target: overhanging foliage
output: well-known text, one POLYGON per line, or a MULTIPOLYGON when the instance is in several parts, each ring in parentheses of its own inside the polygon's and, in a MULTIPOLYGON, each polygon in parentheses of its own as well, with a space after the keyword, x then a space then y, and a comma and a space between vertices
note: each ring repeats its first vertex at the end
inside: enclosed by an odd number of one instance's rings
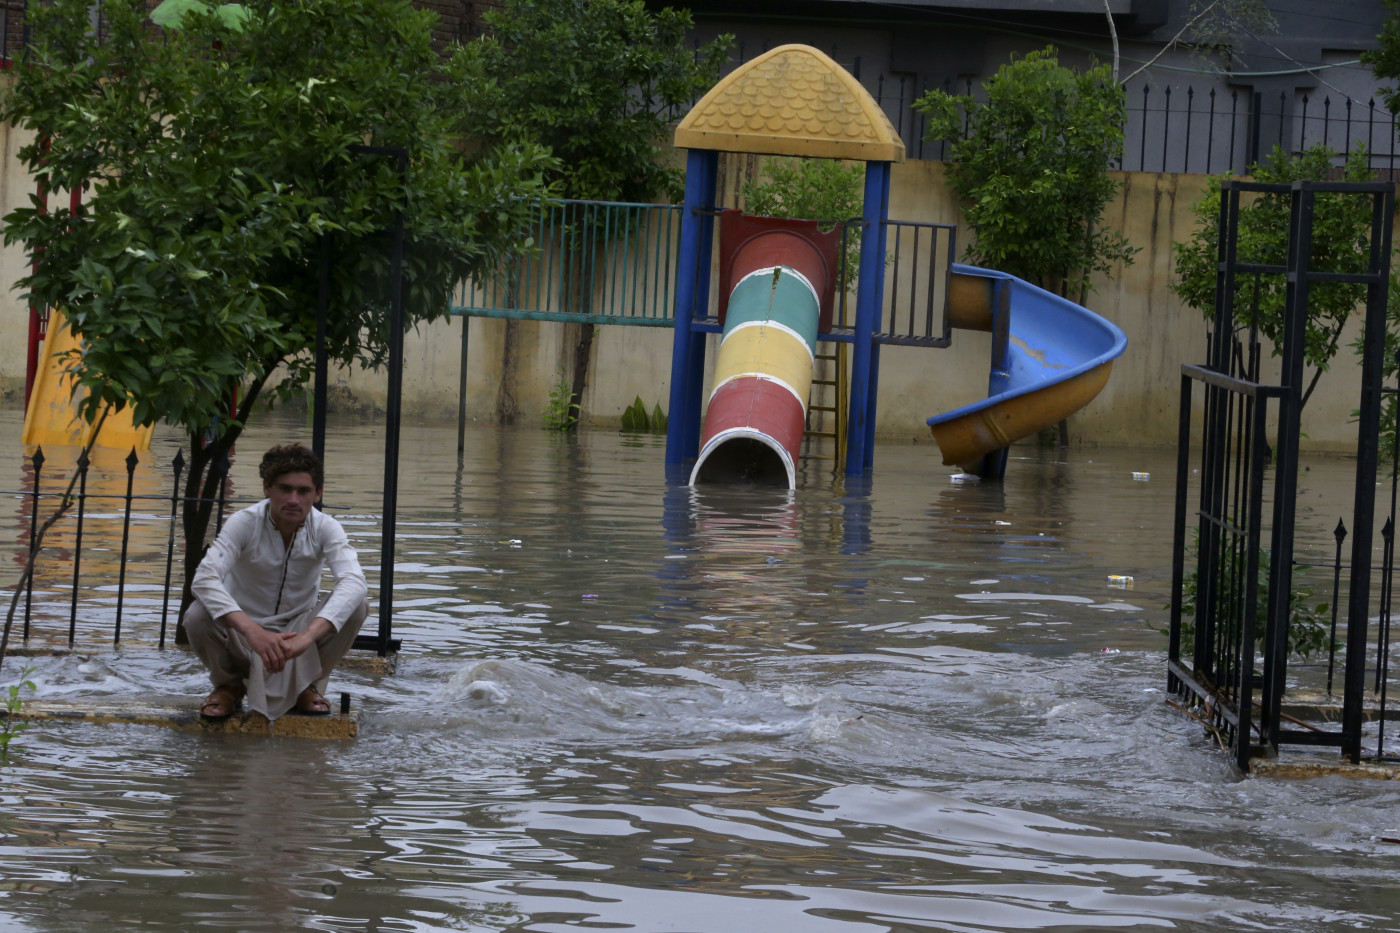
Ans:
POLYGON ((402 211, 408 236, 405 304, 410 322, 446 314, 452 284, 520 244, 531 210, 522 198, 540 192, 545 156, 535 147, 499 147, 487 158, 464 160, 450 136, 466 91, 433 80, 440 63, 430 44, 432 16, 395 0, 270 0, 242 5, 247 15, 230 18, 218 8, 186 3, 175 28, 155 29, 140 0, 109 0, 98 5, 103 29, 94 32, 87 0, 59 0, 30 10, 34 45, 0 106, 0 116, 34 131, 19 157, 48 189, 82 189, 85 203, 75 215, 59 197, 6 215, 6 242, 25 245, 34 270, 18 283, 38 305, 60 306, 87 341, 86 353, 70 365, 88 391, 83 411, 90 419, 104 404, 133 400, 137 422, 176 422, 194 435, 228 428, 229 397, 240 382, 255 392, 281 364, 289 370, 286 386, 299 386, 312 362, 306 352, 314 338, 319 240, 332 234, 329 353, 340 364, 378 366, 387 352, 388 257, 385 231, 402 211), (403 180, 390 160, 356 154, 362 144, 408 149, 411 163, 403 180))

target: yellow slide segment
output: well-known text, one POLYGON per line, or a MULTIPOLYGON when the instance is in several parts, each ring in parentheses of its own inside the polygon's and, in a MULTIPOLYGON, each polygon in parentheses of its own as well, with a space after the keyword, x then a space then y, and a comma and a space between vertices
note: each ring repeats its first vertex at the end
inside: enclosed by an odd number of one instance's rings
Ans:
POLYGON ((930 427, 944 457, 944 465, 956 465, 967 472, 975 472, 983 457, 1055 424, 1082 409, 1097 396, 1108 380, 1113 364, 1106 362, 1066 381, 1053 383, 1027 393, 1006 398, 995 404, 930 427))
MULTIPOLYGON (((82 396, 74 392, 74 378, 64 370, 73 350, 82 350, 81 336, 70 327, 57 309, 52 309, 49 314, 41 364, 30 394, 23 428, 22 443, 47 447, 68 445, 85 446, 91 439, 95 425, 77 416, 77 408, 82 396)), ((124 450, 149 450, 154 426, 138 427, 131 420, 132 407, 127 405, 121 412, 110 413, 104 422, 96 446, 124 450)))

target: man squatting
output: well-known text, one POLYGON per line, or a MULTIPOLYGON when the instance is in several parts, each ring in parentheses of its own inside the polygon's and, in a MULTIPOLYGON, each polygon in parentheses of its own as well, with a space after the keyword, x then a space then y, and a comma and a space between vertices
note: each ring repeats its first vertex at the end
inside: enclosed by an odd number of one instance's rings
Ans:
POLYGON ((322 498, 323 464, 312 451, 298 444, 271 447, 258 467, 266 499, 231 515, 199 565, 192 583, 194 600, 182 617, 191 645, 208 670, 214 688, 201 705, 201 715, 216 720, 234 713, 246 695, 249 708, 274 720, 290 711, 318 716, 331 710, 323 695, 331 671, 348 651, 368 613, 366 580, 341 523, 313 507, 322 498), (321 574, 329 564, 335 586, 323 599, 320 593, 321 574))

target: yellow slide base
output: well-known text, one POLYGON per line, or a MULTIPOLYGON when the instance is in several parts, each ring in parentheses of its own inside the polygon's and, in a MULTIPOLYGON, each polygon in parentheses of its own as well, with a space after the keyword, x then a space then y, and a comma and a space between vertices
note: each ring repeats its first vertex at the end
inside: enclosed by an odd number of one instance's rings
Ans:
POLYGON ((986 455, 1058 422, 1084 407, 1099 393, 1108 380, 1112 365, 1111 361, 1063 382, 1051 384, 1032 392, 1010 398, 989 407, 930 428, 943 454, 943 463, 972 471, 986 455))
MULTIPOLYGON (((74 394, 72 377, 63 370, 72 351, 81 349, 81 336, 67 325, 61 313, 55 308, 50 313, 39 372, 31 391, 23 428, 22 444, 42 446, 85 446, 90 440, 95 426, 76 416, 77 403, 81 397, 74 394)), ((120 412, 110 413, 105 420, 97 446, 122 450, 149 450, 154 426, 140 427, 133 424, 129 405, 120 412)))

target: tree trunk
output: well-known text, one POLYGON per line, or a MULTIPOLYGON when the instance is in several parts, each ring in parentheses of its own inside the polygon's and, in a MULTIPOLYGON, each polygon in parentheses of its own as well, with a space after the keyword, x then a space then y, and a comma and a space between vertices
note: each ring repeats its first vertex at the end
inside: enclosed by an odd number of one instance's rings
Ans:
MULTIPOLYGON (((580 331, 574 350, 572 392, 572 400, 580 405, 579 411, 581 416, 581 403, 588 380, 595 324, 586 322, 579 325, 580 331)), ((576 429, 577 422, 573 425, 576 429)))
POLYGON ((506 426, 515 424, 519 413, 519 407, 515 394, 515 385, 518 378, 518 347, 521 322, 513 319, 505 319, 502 347, 500 380, 497 389, 495 420, 498 424, 506 426))
POLYGON ((183 614, 193 601, 192 584, 193 577, 207 550, 205 541, 214 509, 217 503, 220 484, 226 479, 226 473, 213 468, 226 457, 240 436, 252 408, 274 367, 270 367, 247 387, 233 422, 225 432, 205 446, 203 434, 191 433, 189 467, 185 482, 182 522, 184 541, 184 579, 174 641, 178 645, 188 645, 188 637, 183 625, 183 614))
MULTIPOLYGON (((571 312, 582 313, 587 309, 584 298, 592 292, 593 284, 592 270, 585 265, 585 249, 572 239, 567 249, 566 266, 570 279, 567 292, 568 308, 571 312)), ((571 392, 571 401, 578 405, 578 415, 582 416, 582 401, 588 382, 595 324, 583 321, 579 326, 578 336, 574 347, 571 392)), ((570 425, 571 430, 576 429, 577 421, 570 425)))

